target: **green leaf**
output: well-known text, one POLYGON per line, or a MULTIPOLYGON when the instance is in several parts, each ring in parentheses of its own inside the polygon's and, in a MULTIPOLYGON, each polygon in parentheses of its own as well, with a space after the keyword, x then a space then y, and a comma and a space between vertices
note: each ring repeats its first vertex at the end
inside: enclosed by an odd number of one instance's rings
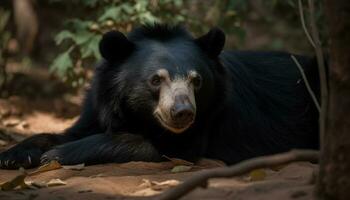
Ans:
POLYGON ((183 5, 183 1, 181 0, 174 0, 174 5, 177 7, 181 7, 183 5))
POLYGON ((82 2, 87 6, 91 7, 95 7, 97 5, 98 1, 99 0, 83 0, 82 2))
POLYGON ((78 46, 82 45, 87 42, 93 38, 95 34, 88 31, 82 30, 83 31, 79 31, 75 36, 74 41, 78 46))
POLYGON ((55 39, 56 45, 60 45, 63 41, 67 39, 71 39, 74 40, 75 36, 73 33, 67 30, 64 30, 60 32, 55 36, 55 39))
POLYGON ((130 14, 134 14, 134 9, 129 3, 125 3, 121 5, 120 8, 122 10, 127 14, 132 15, 130 14))
POLYGON ((69 55, 73 48, 72 46, 68 51, 62 53, 57 56, 50 67, 50 72, 56 72, 60 77, 64 77, 69 69, 73 67, 73 63, 71 59, 70 55, 69 55))
POLYGON ((70 27, 75 31, 88 30, 88 29, 91 25, 91 24, 95 23, 93 21, 83 20, 75 18, 76 19, 67 20, 65 23, 65 25, 70 27))
POLYGON ((81 56, 83 59, 88 57, 92 57, 96 59, 96 60, 100 59, 100 55, 98 47, 98 45, 101 39, 101 36, 99 35, 97 35, 93 37, 87 43, 80 48, 81 56))
POLYGON ((142 13, 140 16, 140 22, 143 23, 150 23, 159 22, 160 20, 156 17, 154 15, 153 16, 151 12, 144 12, 146 13, 142 13))
POLYGON ((138 0, 136 4, 134 6, 135 10, 140 13, 146 11, 147 9, 147 7, 149 3, 147 0, 138 0))
POLYGON ((98 19, 99 23, 100 22, 110 19, 115 20, 117 20, 120 14, 120 7, 119 7, 113 6, 115 7, 108 7, 104 12, 98 19))

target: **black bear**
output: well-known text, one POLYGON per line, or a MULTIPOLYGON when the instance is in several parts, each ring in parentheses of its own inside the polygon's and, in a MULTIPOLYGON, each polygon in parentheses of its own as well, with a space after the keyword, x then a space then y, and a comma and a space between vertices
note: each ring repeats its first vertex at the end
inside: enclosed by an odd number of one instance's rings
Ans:
MULTIPOLYGON (((101 40, 99 47, 103 60, 98 66, 90 88, 87 92, 80 117, 76 123, 63 134, 40 134, 29 138, 0 154, 0 168, 13 169, 21 167, 30 168, 54 159, 63 164, 94 164, 112 162, 145 161, 162 161, 162 155, 194 161, 202 157, 219 159, 230 165, 251 157, 286 151, 293 148, 318 148, 318 112, 306 88, 300 72, 288 53, 279 52, 222 51, 225 43, 225 35, 220 29, 214 28, 201 37, 195 38, 181 26, 156 25, 141 26, 132 31, 126 36, 116 31, 106 33, 101 40)), ((317 69, 314 59, 303 56, 296 56, 303 67, 315 92, 319 92, 317 69)))

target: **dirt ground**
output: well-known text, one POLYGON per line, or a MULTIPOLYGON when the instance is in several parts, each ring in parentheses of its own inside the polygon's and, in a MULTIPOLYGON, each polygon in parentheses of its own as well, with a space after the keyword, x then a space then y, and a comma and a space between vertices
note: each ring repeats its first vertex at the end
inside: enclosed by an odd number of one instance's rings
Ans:
MULTIPOLYGON (((86 166, 79 170, 61 168, 25 178, 26 182, 46 183, 52 179, 61 179, 65 184, 37 189, 17 189, 10 191, 0 191, 0 199, 8 200, 15 199, 45 200, 50 199, 66 200, 83 199, 142 199, 162 192, 181 183, 199 170, 204 170, 215 167, 222 166, 221 162, 209 160, 203 160, 187 170, 174 174, 174 163, 170 162, 157 163, 133 162, 122 164, 108 164, 92 166, 86 166)), ((75 121, 79 112, 82 95, 68 92, 62 89, 63 86, 50 80, 49 76, 40 74, 39 70, 36 74, 31 71, 31 75, 22 72, 17 82, 11 85, 13 93, 7 99, 0 99, 0 151, 4 150, 19 141, 31 135, 43 132, 56 133, 61 132, 75 121), (25 91, 39 91, 40 95, 34 96, 26 94, 25 91)), ((316 199, 313 195, 314 185, 314 176, 318 166, 310 163, 294 163, 277 169, 261 169, 257 175, 253 173, 234 178, 220 179, 212 179, 206 189, 198 188, 181 199, 216 199, 255 200, 288 199, 307 200, 316 199)), ((22 172, 14 170, 0 170, 0 183, 8 181, 22 172)))

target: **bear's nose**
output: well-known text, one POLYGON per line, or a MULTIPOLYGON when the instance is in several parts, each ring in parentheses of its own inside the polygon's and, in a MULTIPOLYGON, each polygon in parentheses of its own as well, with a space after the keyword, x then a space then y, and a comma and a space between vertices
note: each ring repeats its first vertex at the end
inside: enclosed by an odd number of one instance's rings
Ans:
POLYGON ((183 124, 187 124, 193 121, 195 113, 193 106, 189 103, 188 98, 187 96, 183 96, 176 98, 175 104, 171 109, 171 114, 172 120, 173 120, 177 123, 183 124))
POLYGON ((173 120, 178 123, 185 124, 189 123, 189 122, 193 121, 194 113, 192 106, 183 104, 182 105, 178 105, 174 106, 171 110, 171 115, 173 120))

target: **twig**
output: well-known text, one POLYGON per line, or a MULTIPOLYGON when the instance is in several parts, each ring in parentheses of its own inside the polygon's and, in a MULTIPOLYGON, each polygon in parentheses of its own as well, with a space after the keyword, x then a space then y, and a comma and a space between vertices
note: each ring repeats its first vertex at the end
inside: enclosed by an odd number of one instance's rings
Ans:
POLYGON ((326 70, 325 65, 325 61, 323 55, 321 44, 319 37, 319 33, 317 27, 315 18, 315 14, 314 1, 312 0, 308 0, 310 16, 310 22, 311 32, 313 39, 315 43, 315 49, 317 60, 319 72, 320 81, 321 93, 321 110, 319 119, 320 127, 320 141, 321 145, 323 144, 325 133, 326 123, 326 119, 328 107, 328 91, 326 70))
POLYGON ((155 199, 162 200, 169 200, 178 199, 193 190, 199 186, 205 186, 209 178, 231 177, 245 174, 255 169, 271 167, 287 164, 293 162, 300 161, 304 161, 317 162, 319 157, 318 151, 310 150, 291 150, 291 151, 284 153, 267 156, 258 157, 250 159, 229 167, 217 168, 198 172, 198 173, 192 176, 179 186, 170 189, 159 195, 154 197, 155 199))
POLYGON ((309 93, 313 100, 316 107, 319 112, 321 111, 320 105, 310 85, 306 76, 302 67, 295 56, 293 55, 291 55, 291 57, 295 63, 299 70, 301 74, 307 89, 309 93))
POLYGON ((301 0, 298 0, 298 4, 300 17, 301 23, 306 36, 307 36, 308 39, 311 45, 315 48, 316 48, 316 46, 313 40, 310 35, 306 26, 305 21, 303 10, 303 6, 301 0))

